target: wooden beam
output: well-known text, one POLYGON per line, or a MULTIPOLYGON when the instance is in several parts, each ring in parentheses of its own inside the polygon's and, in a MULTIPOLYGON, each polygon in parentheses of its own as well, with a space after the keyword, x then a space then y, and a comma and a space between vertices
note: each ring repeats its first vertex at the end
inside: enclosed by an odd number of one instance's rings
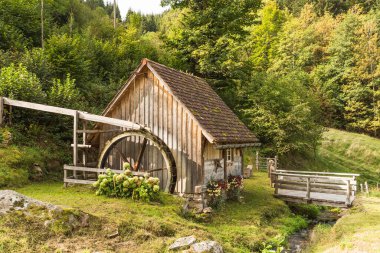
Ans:
POLYGON ((304 171, 286 170, 277 170, 277 172, 291 173, 302 174, 309 174, 326 175, 330 175, 345 176, 354 177, 360 176, 360 174, 350 173, 345 173, 327 172, 322 172, 308 171, 304 171))
MULTIPOLYGON (((106 171, 106 169, 97 168, 93 168, 77 166, 68 165, 64 165, 64 170, 77 171, 93 172, 96 173, 105 173, 106 171)), ((146 173, 144 172, 132 172, 132 175, 141 176, 142 176, 146 173)), ((111 170, 115 173, 119 173, 118 174, 124 173, 124 170, 111 170)))
POLYGON ((326 176, 314 175, 296 174, 288 173, 278 172, 274 172, 271 174, 276 174, 282 176, 296 177, 305 178, 309 178, 307 177, 314 178, 330 179, 341 180, 345 180, 348 178, 333 176, 326 176))
POLYGON ((224 169, 224 180, 226 181, 228 180, 227 173, 227 154, 226 149, 223 149, 222 152, 224 167, 223 165, 224 169))
POLYGON ((309 200, 310 198, 310 193, 311 189, 310 182, 310 178, 307 178, 307 182, 306 187, 307 188, 306 191, 306 199, 309 200))
POLYGON ((53 113, 76 117, 74 116, 78 113, 78 118, 84 120, 116 126, 122 127, 130 129, 137 129, 137 130, 142 128, 140 125, 129 121, 123 120, 102 116, 97 115, 75 110, 58 107, 28 102, 9 99, 4 97, 3 99, 5 104, 10 106, 14 106, 24 108, 53 113))
POLYGON ((123 152, 116 146, 118 145, 115 145, 114 148, 121 157, 124 162, 128 162, 130 165, 130 162, 123 152))
POLYGON ((139 154, 136 164, 135 162, 134 170, 137 171, 138 171, 141 164, 141 162, 143 155, 144 154, 147 143, 147 139, 145 138, 144 138, 141 149, 139 153, 139 154))
MULTIPOLYGON (((87 148, 88 149, 92 147, 91 145, 87 144, 77 144, 76 147, 79 148, 87 148)), ((76 144, 71 144, 71 147, 74 147, 75 145, 76 144)))
POLYGON ((79 118, 85 120, 91 121, 99 123, 107 124, 115 126, 124 127, 130 129, 135 129, 137 130, 142 128, 140 125, 129 121, 112 118, 108 117, 91 114, 84 112, 79 112, 79 118))
POLYGON ((13 106, 30 109, 48 112, 66 115, 70 116, 74 116, 74 115, 76 111, 75 110, 63 108, 52 106, 40 104, 28 102, 15 100, 3 97, 3 101, 4 99, 4 104, 11 106, 13 106))
POLYGON ((98 133, 102 133, 117 132, 124 132, 120 129, 116 129, 100 130, 95 129, 93 130, 88 129, 84 130, 79 130, 76 132, 81 133, 94 134, 98 133))
MULTIPOLYGON (((78 161, 78 142, 77 138, 78 122, 78 112, 75 112, 74 116, 73 125, 73 165, 76 166, 78 161)), ((76 171, 74 171, 74 178, 76 178, 76 171)))

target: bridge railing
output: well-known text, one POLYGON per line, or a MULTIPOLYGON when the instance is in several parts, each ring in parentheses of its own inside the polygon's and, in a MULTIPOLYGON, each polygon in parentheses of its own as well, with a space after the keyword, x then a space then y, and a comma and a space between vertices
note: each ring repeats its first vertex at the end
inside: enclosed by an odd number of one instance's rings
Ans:
POLYGON ((334 202, 341 202, 345 195, 345 205, 350 205, 354 199, 357 188, 357 183, 356 178, 359 174, 344 173, 322 172, 294 171, 277 170, 276 172, 272 172, 271 178, 273 181, 276 196, 285 196, 287 195, 304 200, 308 203, 314 199, 320 202, 324 200, 334 202))

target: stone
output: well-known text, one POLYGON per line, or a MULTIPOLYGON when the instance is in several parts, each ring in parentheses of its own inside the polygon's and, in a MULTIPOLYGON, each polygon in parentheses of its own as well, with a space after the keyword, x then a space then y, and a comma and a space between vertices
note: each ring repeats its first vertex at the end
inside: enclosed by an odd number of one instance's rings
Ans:
POLYGON ((202 185, 197 185, 196 187, 195 185, 194 192, 196 194, 201 194, 202 192, 202 187, 203 189, 202 185))
POLYGON ((186 237, 178 238, 174 243, 169 246, 169 250, 179 250, 188 248, 188 247, 196 242, 196 238, 193 236, 190 236, 186 237))
POLYGON ((35 181, 41 181, 43 178, 43 171, 39 164, 37 164, 35 163, 30 171, 30 179, 34 180, 35 181))
POLYGON ((223 253, 223 249, 222 247, 218 242, 214 241, 201 241, 203 242, 196 243, 191 245, 190 250, 190 252, 195 253, 223 253))
POLYGON ((203 209, 203 213, 209 214, 213 212, 213 211, 211 207, 207 207, 203 209))
POLYGON ((201 213, 203 209, 203 203, 198 201, 193 201, 195 200, 191 201, 190 200, 188 207, 189 210, 193 210, 196 213, 201 213))
POLYGON ((31 198, 16 192, 12 190, 0 190, 0 215, 15 210, 23 210, 27 209, 30 205, 41 206, 46 208, 51 211, 55 211, 58 209, 62 210, 61 209, 60 207, 47 203, 31 198))

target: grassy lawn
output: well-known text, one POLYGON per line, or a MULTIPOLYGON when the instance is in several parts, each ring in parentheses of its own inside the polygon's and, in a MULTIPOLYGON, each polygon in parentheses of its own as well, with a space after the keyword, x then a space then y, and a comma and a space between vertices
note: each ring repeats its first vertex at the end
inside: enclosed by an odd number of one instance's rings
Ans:
MULTIPOLYGON (((48 238, 32 239, 30 233, 21 230, 15 231, 4 222, 0 222, 0 248, 18 252, 21 248, 24 252, 47 251, 58 249, 64 249, 72 251, 87 250, 105 250, 123 252, 165 252, 168 245, 178 237, 194 235, 199 239, 211 239, 216 240, 222 244, 226 252, 246 252, 259 251, 263 242, 276 244, 280 240, 298 229, 307 225, 303 218, 291 214, 287 206, 280 200, 273 198, 266 173, 258 173, 252 178, 245 181, 244 201, 241 203, 227 202, 222 209, 215 212, 209 222, 199 222, 183 217, 180 210, 182 199, 168 195, 163 195, 161 203, 145 203, 122 199, 111 199, 100 196, 96 196, 90 188, 85 186, 62 187, 62 183, 49 183, 31 184, 15 190, 28 196, 54 204, 77 208, 94 216, 98 219, 99 226, 93 226, 70 235, 59 235, 48 238), (121 235, 113 239, 107 239, 106 236, 116 231, 118 228, 121 235)), ((29 229, 25 224, 25 230, 29 229)))
POLYGON ((308 248, 306 252, 355 252, 380 252, 380 193, 378 192, 369 197, 361 196, 358 198, 354 207, 350 209, 348 214, 341 218, 333 227, 326 225, 319 225, 315 227, 312 235, 310 248, 308 248))
POLYGON ((368 182, 373 185, 380 181, 380 140, 363 134, 352 133, 329 128, 323 135, 321 146, 318 148, 316 157, 313 157, 307 160, 299 160, 294 162, 295 166, 292 168, 294 169, 317 171, 352 172, 361 174, 359 180, 368 182))

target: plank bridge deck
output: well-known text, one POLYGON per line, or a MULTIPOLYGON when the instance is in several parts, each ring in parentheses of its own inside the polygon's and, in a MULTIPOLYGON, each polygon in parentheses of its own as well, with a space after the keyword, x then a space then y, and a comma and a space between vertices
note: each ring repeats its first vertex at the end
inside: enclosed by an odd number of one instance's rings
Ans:
POLYGON ((307 203, 327 206, 340 207, 347 207, 351 206, 354 200, 357 187, 356 177, 360 175, 356 174, 346 173, 318 172, 298 171, 277 170, 270 174, 271 184, 275 189, 275 196, 288 202, 303 203, 307 203))

